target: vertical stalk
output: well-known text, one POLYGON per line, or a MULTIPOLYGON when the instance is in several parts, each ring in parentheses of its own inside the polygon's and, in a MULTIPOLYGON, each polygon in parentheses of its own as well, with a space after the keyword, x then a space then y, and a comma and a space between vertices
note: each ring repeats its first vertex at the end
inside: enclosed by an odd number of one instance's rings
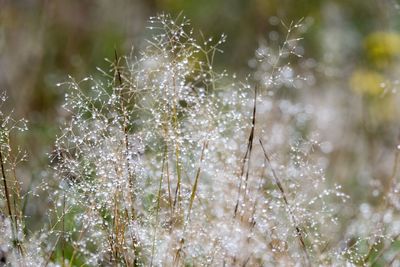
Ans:
MULTIPOLYGON (((174 208, 178 202, 178 206, 179 206, 181 198, 181 191, 180 189, 181 185, 181 181, 180 160, 179 162, 180 155, 180 151, 179 144, 178 140, 175 140, 175 153, 176 161, 177 183, 175 193, 174 204, 174 208)), ((173 108, 172 107, 173 114, 173 118, 175 137, 177 138, 179 133, 178 132, 178 120, 176 107, 177 103, 176 96, 176 83, 175 76, 173 76, 173 87, 174 91, 173 108)))
POLYGON ((0 145, 0 161, 1 171, 4 188, 7 205, 8 213, 12 223, 14 221, 13 218, 11 206, 11 202, 10 198, 9 189, 7 183, 6 177, 4 164, 2 150, 0 145))
POLYGON ((151 256, 150 267, 154 266, 153 265, 153 262, 155 250, 156 237, 158 224, 159 222, 159 217, 160 205, 162 190, 162 185, 164 174, 165 161, 167 153, 167 147, 165 147, 162 164, 161 173, 160 178, 158 192, 157 197, 156 216, 155 220, 156 219, 154 227, 153 239, 152 244, 151 256))
POLYGON ((267 153, 261 140, 260 138, 259 140, 260 144, 262 148, 264 155, 265 158, 271 170, 275 183, 279 189, 280 192, 285 204, 291 220, 294 225, 295 230, 300 244, 305 256, 305 265, 307 266, 311 266, 311 260, 306 247, 305 240, 298 224, 296 218, 290 205, 288 201, 287 195, 286 192, 283 187, 272 165, 267 153))
POLYGON ((15 196, 13 200, 14 208, 14 216, 16 228, 19 224, 21 227, 22 230, 25 226, 23 222, 23 210, 21 207, 21 199, 22 201, 21 195, 21 191, 18 180, 17 179, 16 170, 16 166, 14 162, 12 165, 12 170, 14 181, 14 188, 15 196))
POLYGON ((123 83, 121 73, 119 69, 118 62, 119 64, 119 58, 116 49, 114 49, 115 59, 115 67, 120 88, 119 92, 120 102, 119 100, 120 107, 122 114, 122 125, 124 137, 125 154, 125 158, 128 175, 128 179, 129 187, 131 191, 131 218, 133 219, 135 218, 134 203, 135 202, 134 183, 135 183, 132 168, 129 161, 130 156, 129 155, 130 146, 129 142, 128 129, 128 121, 126 107, 125 108, 122 92, 123 83))
POLYGON ((245 202, 247 188, 248 178, 249 180, 250 162, 251 156, 254 138, 255 125, 256 121, 256 109, 257 91, 257 87, 255 87, 254 100, 253 110, 252 117, 252 122, 251 129, 248 140, 246 153, 245 154, 242 160, 242 165, 241 169, 239 185, 238 188, 237 199, 234 211, 234 217, 235 219, 239 208, 239 206, 241 197, 241 193, 244 176, 245 168, 247 162, 247 170, 246 170, 244 191, 243 202, 245 202))
POLYGON ((193 205, 194 200, 196 195, 199 177, 200 177, 201 166, 204 158, 204 154, 208 144, 208 140, 204 141, 200 157, 199 166, 196 173, 195 179, 190 198, 189 208, 187 216, 187 221, 189 221, 190 217, 190 215, 193 205))
POLYGON ((0 146, 0 165, 5 194, 7 205, 8 214, 10 218, 11 222, 12 236, 14 241, 16 241, 16 246, 21 254, 22 256, 23 254, 23 250, 21 246, 21 244, 19 240, 17 240, 18 227, 16 223, 16 218, 14 218, 11 207, 11 199, 7 182, 5 170, 4 161, 1 145, 0 146))
POLYGON ((63 198, 62 215, 62 224, 61 241, 62 259, 62 267, 65 267, 65 211, 66 199, 65 194, 64 192, 63 198))

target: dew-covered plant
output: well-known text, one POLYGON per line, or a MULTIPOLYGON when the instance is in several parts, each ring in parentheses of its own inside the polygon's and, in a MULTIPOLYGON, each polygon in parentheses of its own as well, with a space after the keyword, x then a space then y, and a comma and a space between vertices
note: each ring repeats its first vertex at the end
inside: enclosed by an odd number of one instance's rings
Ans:
MULTIPOLYGON (((121 58, 115 53, 111 72, 103 72, 107 81, 100 81, 90 77, 78 82, 71 79, 68 83, 65 108, 71 112, 71 117, 58 140, 54 159, 57 163, 55 169, 62 180, 57 196, 63 215, 72 228, 63 228, 63 240, 73 253, 62 260, 72 264, 78 260, 94 265, 110 263, 129 265, 250 265, 286 264, 301 262, 306 265, 321 261, 329 242, 329 224, 335 224, 336 205, 330 205, 332 198, 347 199, 338 187, 327 189, 322 167, 313 162, 312 150, 319 146, 317 141, 308 141, 290 121, 298 119, 303 113, 302 108, 286 100, 274 99, 269 92, 272 85, 291 84, 288 73, 292 71, 288 65, 281 66, 280 58, 294 53, 295 43, 300 39, 286 39, 272 63, 268 53, 258 58, 268 80, 262 80, 257 91, 248 81, 240 82, 226 74, 213 71, 213 61, 219 45, 225 41, 225 35, 215 41, 211 39, 196 40, 188 22, 185 18, 172 19, 168 16, 162 15, 150 20, 150 28, 157 33, 142 51, 134 56, 121 58), (265 67, 264 59, 272 64, 271 69, 265 67)), ((301 24, 291 24, 289 33, 301 24)))
POLYGON ((242 80, 233 75, 215 70, 214 61, 226 39, 224 35, 216 40, 195 34, 186 18, 181 16, 174 19, 167 15, 160 15, 150 19, 149 28, 154 34, 143 49, 122 57, 115 51, 114 59, 107 59, 111 66, 109 71, 99 70, 103 78, 88 77, 78 81, 71 77, 61 85, 66 91, 64 108, 68 112, 50 157, 54 186, 42 185, 50 194, 49 221, 39 233, 28 233, 24 229, 23 199, 16 174, 16 164, 21 158, 11 148, 9 135, 15 129, 22 129, 21 124, 0 113, 0 157, 3 185, 2 197, 1 242, 9 246, 1 250, 13 254, 6 262, 24 265, 87 266, 313 266, 372 265, 391 252, 400 232, 397 224, 390 224, 398 218, 397 152, 390 185, 385 190, 387 198, 381 208, 375 211, 365 202, 347 225, 340 220, 349 203, 349 196, 342 191, 342 186, 327 178, 330 144, 323 140, 316 126, 318 107, 302 102, 300 90, 304 90, 310 71, 303 72, 292 64, 306 65, 307 59, 303 59, 298 30, 302 30, 302 22, 283 24, 287 32, 276 49, 262 41, 250 63, 255 73, 242 80))
POLYGON ((34 266, 39 262, 42 255, 40 239, 37 234, 32 234, 28 235, 28 230, 26 226, 26 221, 25 208, 29 197, 38 194, 32 190, 29 193, 22 189, 22 183, 18 176, 17 169, 19 164, 27 159, 25 152, 15 144, 14 138, 17 134, 27 130, 26 121, 23 119, 18 120, 14 119, 12 115, 1 111, 6 100, 5 94, 0 95, 0 168, 1 190, 0 195, 1 199, 0 204, 1 209, 0 214, 0 252, 1 264, 10 263, 14 265, 18 264, 24 266, 34 266))

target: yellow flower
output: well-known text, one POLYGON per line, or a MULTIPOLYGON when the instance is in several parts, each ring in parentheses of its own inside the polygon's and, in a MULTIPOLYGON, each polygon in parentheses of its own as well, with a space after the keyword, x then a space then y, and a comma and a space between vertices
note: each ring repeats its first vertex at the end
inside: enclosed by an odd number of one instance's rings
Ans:
POLYGON ((400 34, 393 32, 376 32, 367 36, 364 41, 364 45, 367 54, 373 63, 380 67, 384 67, 391 62, 396 58, 400 56, 400 34))
POLYGON ((356 92, 364 95, 375 96, 379 95, 384 92, 385 84, 385 78, 380 73, 373 71, 361 69, 354 71, 350 80, 350 86, 352 90, 356 92))

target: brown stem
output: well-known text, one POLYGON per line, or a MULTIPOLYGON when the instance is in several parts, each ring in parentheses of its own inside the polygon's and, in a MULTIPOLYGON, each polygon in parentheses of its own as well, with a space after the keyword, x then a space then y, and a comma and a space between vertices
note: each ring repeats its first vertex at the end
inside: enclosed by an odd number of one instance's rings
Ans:
POLYGON ((197 170, 194 183, 191 194, 190 199, 189 208, 187 216, 187 221, 189 221, 191 211, 193 206, 194 198, 195 198, 198 184, 199 176, 200 178, 201 165, 203 161, 204 157, 205 149, 206 149, 208 144, 207 140, 205 141, 204 141, 202 150, 201 152, 199 166, 197 170))
POLYGON ((310 259, 305 243, 304 238, 301 231, 299 226, 298 225, 296 218, 289 204, 287 197, 287 195, 272 165, 265 149, 261 140, 262 139, 259 139, 263 152, 267 162, 270 167, 272 174, 276 184, 278 187, 283 199, 288 211, 290 217, 294 225, 296 233, 302 248, 306 257, 306 266, 310 266, 311 262, 310 259))
POLYGON ((13 221, 13 217, 12 214, 10 198, 9 191, 6 179, 5 169, 4 164, 2 151, 0 146, 0 164, 1 168, 2 178, 3 181, 5 194, 7 205, 9 216, 11 220, 12 221, 13 221))
POLYGON ((120 99, 120 106, 122 114, 122 120, 123 118, 122 126, 124 135, 125 155, 126 167, 127 165, 128 179, 129 187, 131 191, 131 206, 132 204, 131 213, 131 218, 134 219, 135 217, 134 203, 136 197, 134 191, 134 183, 135 185, 134 177, 131 165, 129 161, 130 156, 129 155, 130 146, 129 139, 128 122, 127 113, 123 98, 122 90, 123 86, 123 82, 120 70, 118 65, 119 63, 119 57, 117 53, 116 49, 114 49, 115 59, 115 67, 117 75, 119 85, 121 88, 119 93, 120 99))
POLYGON ((234 211, 234 218, 235 218, 238 211, 239 206, 240 202, 241 189, 243 181, 244 172, 246 163, 247 163, 247 168, 245 180, 244 197, 245 199, 246 195, 247 185, 249 176, 250 162, 251 155, 253 144, 256 119, 256 103, 257 91, 257 87, 255 88, 254 101, 252 119, 252 124, 250 134, 248 140, 248 142, 247 149, 242 161, 242 165, 240 177, 240 180, 238 188, 238 194, 236 203, 234 211))

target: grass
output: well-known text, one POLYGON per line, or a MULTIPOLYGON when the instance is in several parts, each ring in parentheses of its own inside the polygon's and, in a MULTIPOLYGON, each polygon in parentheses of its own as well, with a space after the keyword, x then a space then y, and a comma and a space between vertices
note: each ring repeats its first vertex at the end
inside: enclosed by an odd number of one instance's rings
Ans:
POLYGON ((213 64, 226 36, 214 41, 203 37, 197 41, 188 20, 181 15, 174 19, 167 15, 159 15, 148 22, 155 33, 145 48, 132 56, 120 57, 115 49, 110 71, 102 71, 104 80, 89 77, 79 81, 72 79, 62 84, 67 90, 64 107, 69 119, 61 127, 46 180, 40 187, 49 194, 48 217, 38 232, 31 232, 25 225, 24 203, 33 193, 22 193, 16 170, 19 161, 26 159, 11 145, 10 136, 16 130, 25 130, 24 121, 17 121, 1 112, 0 145, 0 163, 3 186, 0 244, 8 265, 31 266, 340 266, 346 265, 377 266, 398 264, 398 170, 399 150, 395 150, 393 169, 389 179, 390 185, 381 189, 382 199, 356 205, 334 179, 328 179, 328 162, 335 162, 324 139, 318 138, 317 115, 308 109, 320 107, 301 102, 297 97, 301 92, 286 95, 296 84, 292 57, 297 57, 296 46, 301 40, 295 30, 301 28, 300 22, 283 25, 288 29, 281 46, 256 49, 257 69, 254 78, 241 80, 225 72, 216 72, 213 64))

